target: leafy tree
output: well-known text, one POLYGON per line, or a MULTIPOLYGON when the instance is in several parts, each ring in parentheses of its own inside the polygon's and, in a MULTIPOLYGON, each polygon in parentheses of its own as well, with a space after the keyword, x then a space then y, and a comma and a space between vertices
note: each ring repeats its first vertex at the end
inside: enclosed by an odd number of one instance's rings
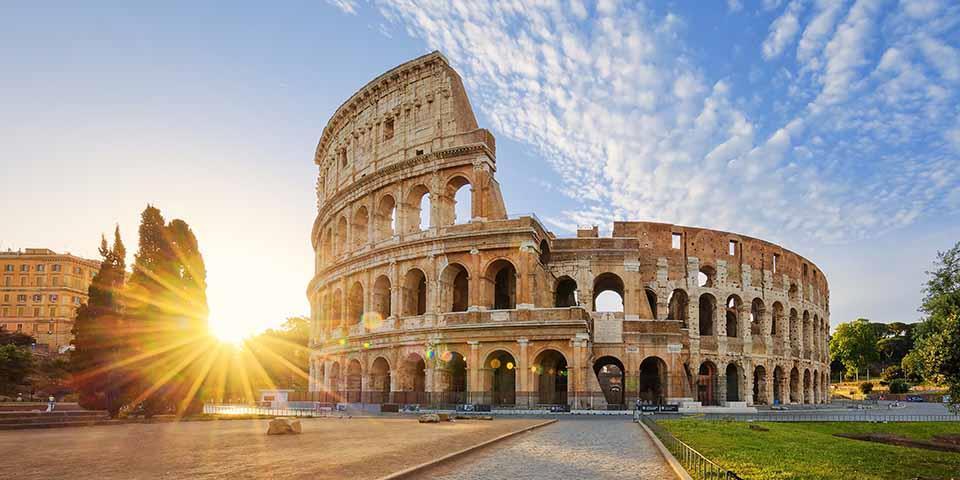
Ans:
POLYGON ((916 348, 906 357, 919 366, 924 378, 928 381, 947 384, 950 393, 952 406, 955 410, 960 410, 960 241, 947 252, 938 252, 934 270, 927 272, 929 278, 924 290, 925 296, 920 310, 926 315, 923 322, 915 328, 916 348))
POLYGON ((35 343, 34 337, 21 332, 11 332, 4 330, 0 330, 0 345, 12 345, 24 347, 29 347, 35 343))
POLYGON ((102 237, 99 252, 103 259, 99 270, 92 280, 88 290, 88 301, 78 309, 73 329, 75 349, 71 359, 71 369, 74 375, 73 383, 78 392, 81 406, 92 409, 105 409, 114 417, 122 406, 121 379, 128 377, 122 373, 121 360, 125 351, 120 293, 124 285, 126 252, 117 226, 114 233, 113 247, 109 249, 106 239, 102 237))
POLYGON ((45 394, 53 395, 60 397, 71 391, 68 381, 70 377, 71 365, 67 355, 54 355, 52 356, 44 357, 35 362, 35 367, 29 378, 30 383, 36 391, 45 394))
POLYGON ((276 387, 304 390, 308 387, 309 363, 309 352, 308 348, 309 332, 309 318, 301 316, 288 318, 284 324, 278 329, 269 329, 245 343, 258 363, 262 365, 268 376, 271 384, 276 387))
POLYGON ((873 390, 875 385, 871 382, 862 382, 864 383, 860 383, 858 387, 861 393, 865 395, 869 395, 873 390))
POLYGON ((899 379, 893 379, 889 384, 889 389, 890 393, 895 394, 907 393, 910 389, 910 385, 903 379, 897 378, 899 379))
POLYGON ((879 359, 879 352, 877 347, 878 329, 865 318, 859 318, 855 321, 839 324, 830 340, 831 359, 841 361, 848 373, 854 371, 854 376, 858 376, 859 370, 868 366, 879 359))
POLYGON ((900 322, 894 322, 889 324, 883 325, 881 337, 878 341, 878 350, 884 366, 899 365, 904 357, 913 349, 914 341, 912 333, 913 329, 913 325, 900 322))
POLYGON ((19 346, 12 344, 0 345, 0 391, 7 393, 13 393, 17 387, 24 384, 27 377, 32 370, 34 362, 32 353, 27 347, 19 346))

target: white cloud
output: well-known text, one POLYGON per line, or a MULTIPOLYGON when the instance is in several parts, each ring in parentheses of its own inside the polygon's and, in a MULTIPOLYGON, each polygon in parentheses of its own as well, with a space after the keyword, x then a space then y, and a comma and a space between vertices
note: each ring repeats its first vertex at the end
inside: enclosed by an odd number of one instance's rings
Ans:
POLYGON ((788 6, 784 13, 771 24, 769 33, 762 47, 763 56, 768 60, 779 56, 787 45, 792 42, 799 30, 799 17, 803 4, 800 0, 793 0, 788 6))
POLYGON ((858 71, 867 63, 865 50, 870 43, 874 27, 873 16, 877 14, 881 5, 880 0, 857 0, 843 22, 825 48, 825 59, 826 63, 821 81, 823 88, 817 99, 818 104, 831 104, 846 98, 857 79, 858 71))
POLYGON ((350 14, 356 14, 356 0, 327 0, 327 3, 341 10, 342 12, 350 14))
POLYGON ((815 7, 815 16, 806 26, 799 41, 797 51, 797 59, 805 69, 817 69, 819 64, 810 62, 815 60, 824 47, 828 37, 833 31, 843 7, 843 2, 835 0, 817 0, 815 7))
POLYGON ((914 18, 921 19, 926 19, 930 18, 937 13, 943 8, 942 2, 938 0, 901 0, 901 5, 907 14, 914 18))
POLYGON ((741 1, 739 0, 727 0, 727 5, 729 13, 730 12, 738 12, 743 9, 743 5, 741 1))

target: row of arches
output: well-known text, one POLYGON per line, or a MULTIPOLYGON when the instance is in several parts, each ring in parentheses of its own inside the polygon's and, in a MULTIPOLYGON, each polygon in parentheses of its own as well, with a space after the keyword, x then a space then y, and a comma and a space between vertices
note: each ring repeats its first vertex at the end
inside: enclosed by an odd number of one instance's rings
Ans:
POLYGON ((318 267, 326 264, 332 259, 364 247, 368 244, 383 241, 401 233, 414 233, 435 227, 466 223, 473 217, 473 189, 470 181, 462 172, 449 177, 440 193, 432 193, 424 183, 416 184, 408 189, 401 203, 393 193, 384 193, 375 198, 373 205, 359 205, 351 213, 343 212, 321 230, 318 246, 318 267))
POLYGON ((719 405, 723 402, 738 402, 747 401, 746 388, 752 389, 750 398, 753 404, 769 405, 774 404, 808 404, 825 402, 829 393, 829 381, 828 374, 815 369, 792 367, 789 372, 781 365, 774 366, 772 373, 768 373, 766 365, 755 365, 753 372, 745 372, 739 362, 730 362, 721 371, 711 359, 701 363, 693 380, 697 400, 704 405, 719 405))

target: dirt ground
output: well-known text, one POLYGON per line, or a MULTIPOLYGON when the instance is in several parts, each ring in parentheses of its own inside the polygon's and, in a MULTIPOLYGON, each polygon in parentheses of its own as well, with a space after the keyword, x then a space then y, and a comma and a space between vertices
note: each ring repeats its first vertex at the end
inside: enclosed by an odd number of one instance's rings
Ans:
POLYGON ((34 479, 69 478, 73 479, 238 478, 267 478, 358 479, 376 478, 429 460, 542 421, 525 419, 463 420, 454 423, 418 424, 415 418, 303 419, 303 434, 290 436, 266 436, 267 420, 244 420, 122 425, 0 432, 0 474, 3 478, 34 479))

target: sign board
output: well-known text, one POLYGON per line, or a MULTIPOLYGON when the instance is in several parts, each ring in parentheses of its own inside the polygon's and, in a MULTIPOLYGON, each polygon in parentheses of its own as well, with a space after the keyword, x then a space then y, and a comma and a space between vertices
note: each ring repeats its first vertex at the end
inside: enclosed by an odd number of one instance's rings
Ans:
POLYGON ((667 347, 667 352, 670 353, 681 353, 682 349, 682 344, 668 344, 667 347))
POLYGON ((593 343, 623 343, 623 321, 619 319, 614 315, 610 313, 601 313, 594 318, 594 334, 593 343))
POLYGON ((660 411, 663 412, 678 412, 679 410, 679 405, 675 404, 671 404, 669 405, 661 405, 660 407, 660 411))

